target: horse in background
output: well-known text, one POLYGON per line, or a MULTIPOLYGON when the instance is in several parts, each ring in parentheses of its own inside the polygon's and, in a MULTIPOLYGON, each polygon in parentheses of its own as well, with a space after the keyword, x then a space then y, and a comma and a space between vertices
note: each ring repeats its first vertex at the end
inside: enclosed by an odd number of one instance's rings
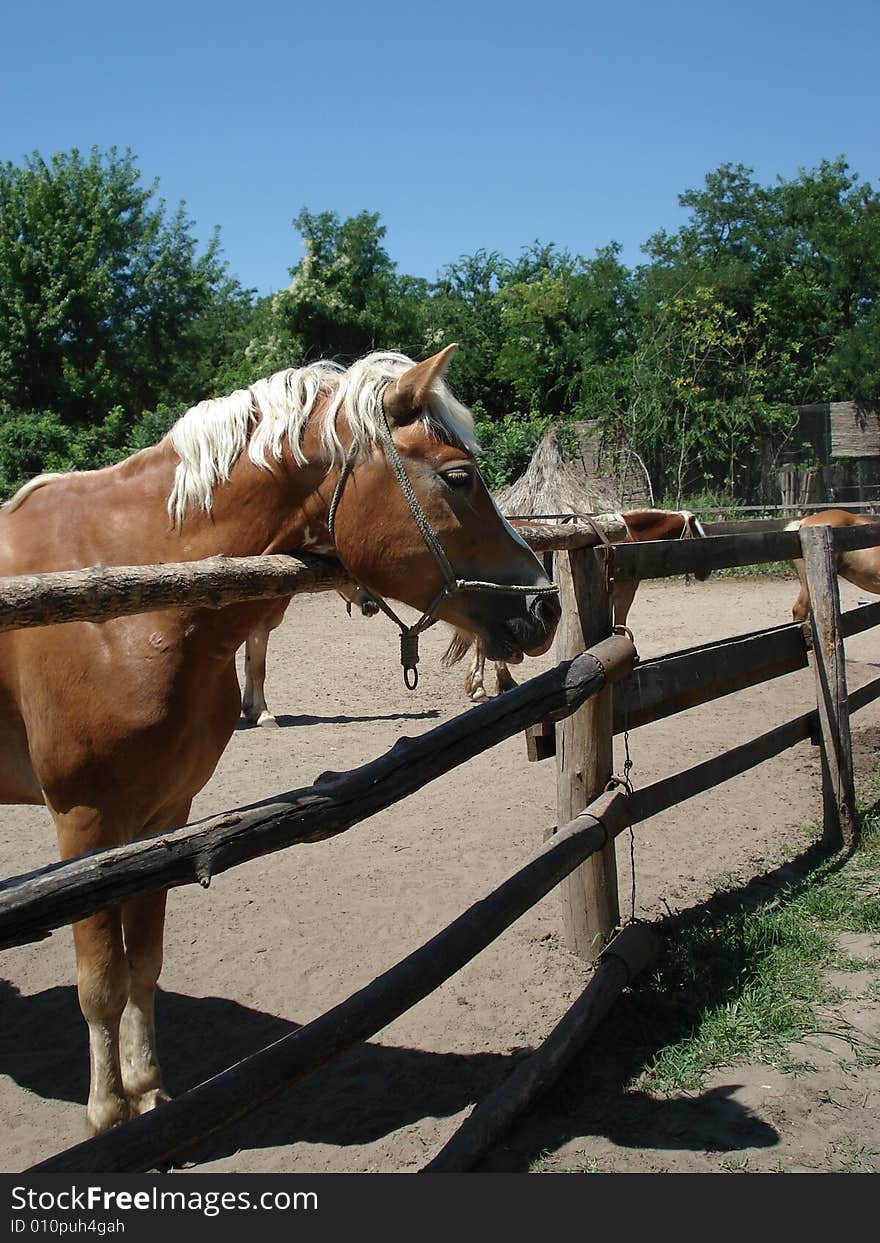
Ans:
MULTIPOLYGON (((539 560, 498 511, 476 466, 473 418, 444 383, 453 345, 419 364, 399 354, 373 353, 347 369, 327 362, 282 371, 228 397, 205 401, 188 410, 160 442, 109 468, 31 480, 0 511, 0 577, 106 565, 151 564, 302 551, 334 553, 355 582, 377 597, 390 597, 481 639, 490 658, 516 659, 548 650, 560 616, 559 600, 539 560)), ((193 796, 208 782, 239 720, 241 701, 235 653, 278 607, 277 601, 253 600, 213 609, 189 605, 93 623, 80 621, 0 633, 0 801, 46 805, 55 822, 63 860, 186 824, 193 796)), ((162 962, 165 892, 141 894, 73 924, 79 1004, 88 1027, 91 1077, 86 1115, 89 1132, 103 1131, 166 1100, 155 1040, 154 993, 162 962)))
MULTIPOLYGON (((672 511, 649 509, 614 515, 627 528, 627 542, 633 542, 664 539, 684 539, 704 537, 706 532, 691 510, 672 511)), ((442 659, 447 666, 457 663, 473 645, 473 653, 465 680, 465 693, 474 702, 480 702, 486 698, 484 682, 486 656, 479 638, 473 641, 469 636, 455 635, 442 659)), ((614 626, 625 626, 627 618, 639 585, 639 581, 625 582, 613 581, 611 594, 614 626)), ((501 694, 517 685, 506 661, 494 661, 496 693, 501 694)), ((540 525, 541 519, 511 519, 513 525, 540 525)), ((693 574, 700 581, 704 581, 709 572, 698 571, 693 574)))
MULTIPOLYGON (((875 546, 864 549, 834 553, 838 574, 855 585, 874 594, 880 594, 880 547, 875 546)), ((837 528, 870 525, 878 520, 876 516, 865 516, 838 509, 829 509, 818 511, 788 524, 784 530, 795 531, 807 526, 826 525, 837 528)), ((792 608, 793 621, 805 622, 809 615, 809 595, 807 587, 803 560, 799 558, 793 561, 800 580, 800 590, 792 608)))
MULTIPOLYGON (((268 709, 265 697, 265 684, 268 641, 270 633, 281 624, 292 597, 281 597, 276 603, 276 607, 246 639, 244 661, 244 688, 242 696, 241 715, 246 723, 259 726, 275 724, 275 717, 268 709)), ((350 617, 354 605, 366 619, 375 616, 379 611, 379 607, 370 595, 363 589, 352 585, 339 590, 338 594, 345 602, 350 617)))

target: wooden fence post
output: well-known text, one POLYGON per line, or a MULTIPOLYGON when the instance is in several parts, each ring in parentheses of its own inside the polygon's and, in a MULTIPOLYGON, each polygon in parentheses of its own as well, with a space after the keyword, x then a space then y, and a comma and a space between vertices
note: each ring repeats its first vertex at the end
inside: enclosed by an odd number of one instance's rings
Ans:
MULTIPOLYGON (((603 791, 613 768, 612 692, 609 686, 556 726, 557 802, 558 824, 567 824, 603 791)), ((572 872, 561 884, 565 944, 576 953, 591 961, 597 959, 619 921, 619 908, 615 846, 612 838, 605 848, 572 872)), ((559 587, 563 612, 557 634, 556 660, 568 660, 611 634, 611 608, 602 567, 591 548, 557 553, 555 560, 555 580, 559 587)))
POLYGON ((822 764, 823 808, 823 844, 830 849, 852 848, 857 838, 857 828, 852 751, 839 595, 832 529, 827 524, 801 528, 800 537, 810 604, 822 764))

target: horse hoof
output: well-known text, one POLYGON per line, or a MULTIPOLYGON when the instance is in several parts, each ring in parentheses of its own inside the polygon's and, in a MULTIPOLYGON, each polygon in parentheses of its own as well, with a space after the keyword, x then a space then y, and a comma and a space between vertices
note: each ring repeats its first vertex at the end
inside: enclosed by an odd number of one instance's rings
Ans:
POLYGON ((131 1117, 139 1116, 148 1112, 163 1103, 168 1102, 171 1098, 162 1088, 148 1090, 136 1098, 130 1098, 129 1102, 131 1117))
POLYGON ((470 698, 473 703, 479 703, 486 699, 487 696, 484 688, 480 687, 471 692, 470 698))
POLYGON ((130 1118, 130 1111, 129 1102, 123 1097, 112 1096, 104 1100, 99 1104, 88 1104, 86 1115, 86 1131, 87 1137, 91 1138, 107 1131, 130 1118))
POLYGON ((274 715, 267 711, 263 711, 255 723, 261 727, 277 727, 278 723, 274 715))

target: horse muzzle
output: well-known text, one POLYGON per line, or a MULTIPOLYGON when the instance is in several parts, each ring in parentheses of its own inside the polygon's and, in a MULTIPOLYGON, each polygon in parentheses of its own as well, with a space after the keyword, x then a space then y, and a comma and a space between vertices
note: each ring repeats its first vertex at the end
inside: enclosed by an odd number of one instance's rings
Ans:
POLYGON ((509 663, 520 663, 524 655, 539 656, 547 652, 552 644, 561 614, 561 607, 558 595, 541 594, 526 597, 524 614, 505 619, 495 631, 484 639, 484 648, 488 659, 503 660, 509 663))

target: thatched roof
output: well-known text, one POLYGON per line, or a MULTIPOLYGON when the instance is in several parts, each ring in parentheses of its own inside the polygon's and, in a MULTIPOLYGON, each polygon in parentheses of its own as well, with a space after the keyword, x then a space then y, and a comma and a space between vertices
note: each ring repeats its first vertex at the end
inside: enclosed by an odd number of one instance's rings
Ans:
POLYGON ((631 471, 622 471, 597 442, 589 423, 575 424, 578 446, 575 452, 564 452, 559 442, 558 428, 551 426, 537 446, 527 470, 511 485, 496 492, 495 499, 504 514, 517 516, 603 513, 649 504, 643 481, 631 478, 631 471))

